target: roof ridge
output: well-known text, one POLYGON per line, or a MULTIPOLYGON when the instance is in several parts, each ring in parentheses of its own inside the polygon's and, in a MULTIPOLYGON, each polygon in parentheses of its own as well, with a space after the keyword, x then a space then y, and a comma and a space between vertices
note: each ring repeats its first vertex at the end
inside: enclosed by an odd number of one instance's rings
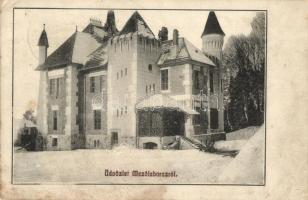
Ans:
MULTIPOLYGON (((123 31, 127 29, 128 29, 129 23, 132 21, 130 20, 135 20, 133 21, 134 27, 134 28, 137 27, 138 29, 138 23, 137 25, 138 18, 143 22, 146 28, 148 28, 151 33, 155 38, 155 35, 144 19, 140 14, 138 11, 135 11, 126 22, 122 29, 119 33, 118 35, 127 34, 123 31)), ((135 32, 139 30, 135 30, 134 32, 135 32)))
POLYGON ((183 37, 183 43, 185 47, 185 49, 190 59, 192 59, 192 58, 188 50, 186 43, 186 38, 183 37))
POLYGON ((72 61, 74 49, 75 44, 77 35, 79 32, 78 31, 74 31, 76 32, 71 36, 75 36, 73 38, 72 45, 69 47, 73 49, 70 50, 69 60, 71 64, 72 62, 72 61))

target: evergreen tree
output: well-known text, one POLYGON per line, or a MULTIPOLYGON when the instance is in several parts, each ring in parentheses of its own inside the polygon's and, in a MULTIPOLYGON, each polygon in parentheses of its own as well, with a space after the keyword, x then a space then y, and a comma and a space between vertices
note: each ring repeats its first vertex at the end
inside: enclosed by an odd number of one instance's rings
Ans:
POLYGON ((264 83, 265 61, 265 17, 264 13, 258 13, 251 23, 252 31, 248 36, 243 35, 233 36, 229 39, 224 50, 224 54, 225 82, 226 84, 224 94, 225 95, 224 102, 226 112, 225 115, 225 125, 227 130, 234 130, 253 125, 261 125, 264 120, 264 83))

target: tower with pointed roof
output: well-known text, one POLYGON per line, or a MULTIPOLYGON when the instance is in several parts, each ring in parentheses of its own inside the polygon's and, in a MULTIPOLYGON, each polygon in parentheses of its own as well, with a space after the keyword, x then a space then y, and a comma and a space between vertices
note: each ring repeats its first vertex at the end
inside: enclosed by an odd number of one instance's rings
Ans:
POLYGON ((222 59, 222 48, 224 40, 225 33, 223 31, 219 23, 215 13, 214 11, 211 11, 208 16, 208 18, 203 32, 201 36, 202 40, 202 51, 206 54, 210 56, 214 56, 220 60, 222 59))
POLYGON ((45 24, 42 26, 44 26, 43 31, 42 30, 41 34, 39 38, 38 44, 39 50, 39 65, 44 63, 47 57, 47 50, 49 46, 47 34, 45 30, 45 24))
POLYGON ((143 97, 147 95, 154 94, 155 90, 158 91, 159 81, 159 69, 156 62, 160 54, 160 49, 159 42, 139 12, 135 11, 127 21, 119 33, 110 38, 108 48, 108 70, 107 74, 108 80, 108 108, 113 108, 108 114, 108 127, 110 136, 112 141, 117 137, 119 143, 125 143, 134 145, 136 138, 135 138, 137 118, 134 105, 143 97))
MULTIPOLYGON (((41 133, 47 133, 47 82, 47 72, 45 71, 40 71, 40 77, 39 92, 38 101, 37 116, 37 120, 38 128, 41 133)), ((43 29, 39 38, 38 44, 38 64, 39 66, 45 63, 47 56, 47 50, 49 46, 47 34, 45 30, 45 23, 43 29)))
POLYGON ((211 128, 217 129, 222 132, 224 131, 224 117, 223 94, 223 79, 222 56, 222 50, 224 39, 225 34, 221 27, 214 11, 211 11, 208 16, 208 18, 201 36, 202 40, 202 49, 203 53, 210 57, 215 63, 217 67, 210 71, 210 81, 216 83, 209 93, 212 100, 217 102, 217 105, 213 104, 210 105, 210 111, 209 115, 211 119, 211 124, 215 124, 219 125, 211 128))
POLYGON ((63 43, 47 56, 47 50, 49 46, 47 35, 44 27, 38 42, 40 79, 38 109, 38 129, 46 137, 46 150, 65 150, 83 148, 110 148, 119 144, 127 144, 141 148, 163 148, 174 142, 177 136, 199 139, 201 143, 208 141, 207 133, 218 133, 223 137, 223 104, 221 54, 224 34, 214 12, 210 12, 202 37, 203 43, 203 51, 197 48, 184 37, 179 37, 179 30, 174 30, 172 39, 168 40, 163 33, 158 40, 144 19, 137 11, 133 13, 119 32, 116 26, 114 12, 108 11, 105 25, 98 19, 90 19, 90 23, 81 31, 75 30, 63 43))

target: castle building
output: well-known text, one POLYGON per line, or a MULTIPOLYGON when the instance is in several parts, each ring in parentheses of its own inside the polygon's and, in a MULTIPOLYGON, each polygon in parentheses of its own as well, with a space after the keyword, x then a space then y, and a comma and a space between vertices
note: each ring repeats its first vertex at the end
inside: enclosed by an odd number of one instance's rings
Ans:
POLYGON ((210 12, 202 36, 202 50, 198 49, 184 37, 179 37, 179 30, 174 30, 172 39, 168 40, 166 35, 156 37, 142 17, 136 10, 120 31, 116 28, 114 11, 109 11, 104 26, 101 21, 92 19, 83 31, 76 31, 50 55, 46 54, 49 46, 45 25, 38 42, 39 52, 39 65, 37 69, 40 73, 40 79, 38 109, 38 129, 46 137, 47 145, 47 150, 68 150, 82 148, 96 148, 109 149, 119 144, 126 144, 141 148, 163 148, 171 144, 180 137, 196 140, 202 142, 213 135, 224 136, 223 86, 222 81, 223 72, 221 63, 224 34, 214 12, 210 12))

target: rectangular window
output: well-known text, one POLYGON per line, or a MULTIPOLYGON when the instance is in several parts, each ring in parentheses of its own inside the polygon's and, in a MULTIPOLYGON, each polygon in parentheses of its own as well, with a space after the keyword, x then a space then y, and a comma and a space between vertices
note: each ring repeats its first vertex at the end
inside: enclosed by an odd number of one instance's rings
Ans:
POLYGON ((54 95, 55 94, 56 84, 56 79, 50 79, 50 83, 49 87, 50 91, 49 90, 50 94, 50 95, 54 95))
POLYGON ((168 77, 168 69, 163 69, 165 70, 161 70, 161 90, 167 90, 169 89, 168 80, 169 82, 168 77))
POLYGON ((90 77, 90 92, 93 93, 95 92, 95 77, 90 77))
POLYGON ((80 124, 79 123, 79 115, 76 115, 76 125, 80 124))
POLYGON ((201 118, 200 114, 196 114, 198 115, 193 115, 193 125, 200 125, 201 118))
POLYGON ((100 129, 101 129, 101 110, 94 110, 94 129, 97 129, 95 130, 100 129))
POLYGON ((55 110, 53 112, 53 130, 57 130, 58 125, 57 127, 58 124, 57 123, 58 119, 57 121, 58 117, 58 112, 59 111, 55 110))
POLYGON ((218 129, 218 110, 216 109, 210 109, 210 128, 213 129, 218 129))
POLYGON ((210 72, 210 92, 213 93, 214 91, 214 77, 212 76, 214 76, 213 72, 210 72))
POLYGON ((221 79, 221 85, 220 83, 221 88, 221 92, 223 92, 223 79, 221 79))
POLYGON ((103 76, 101 76, 99 77, 100 83, 100 92, 104 91, 103 90, 103 85, 104 79, 103 81, 103 76))
POLYGON ((56 80, 56 99, 59 95, 59 91, 60 85, 60 82, 59 84, 60 80, 58 77, 56 80))
POLYGON ((153 90, 155 94, 155 84, 153 84, 153 90))
POLYGON ((58 139, 56 138, 52 138, 52 146, 55 147, 58 145, 58 139))
POLYGON ((148 94, 148 86, 146 84, 146 94, 148 94))
POLYGON ((125 68, 125 75, 127 75, 127 68, 125 68))
POLYGON ((194 71, 194 83, 195 89, 200 89, 199 78, 199 71, 194 71))
POLYGON ((116 132, 112 132, 111 137, 111 144, 113 145, 117 145, 118 143, 118 133, 116 132))

